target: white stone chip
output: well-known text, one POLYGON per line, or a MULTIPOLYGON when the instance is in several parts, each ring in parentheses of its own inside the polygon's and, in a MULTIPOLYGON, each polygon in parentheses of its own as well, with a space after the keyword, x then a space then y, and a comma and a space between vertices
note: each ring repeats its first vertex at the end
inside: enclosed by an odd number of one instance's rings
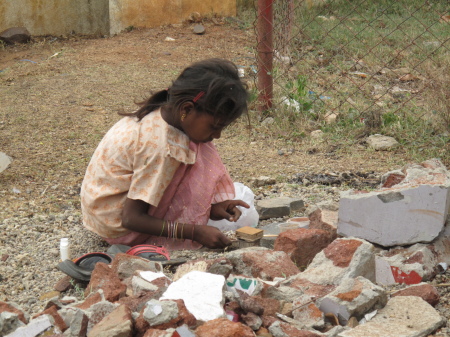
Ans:
POLYGON ((2 152, 0 152, 0 172, 4 171, 10 164, 12 162, 11 158, 4 153, 2 152))
POLYGON ((183 300, 189 312, 193 314, 197 320, 207 321, 226 316, 223 308, 224 300, 223 294, 225 285, 225 279, 222 275, 218 275, 197 271, 192 271, 182 277, 177 281, 171 284, 159 300, 170 299, 174 300, 179 299, 183 300))

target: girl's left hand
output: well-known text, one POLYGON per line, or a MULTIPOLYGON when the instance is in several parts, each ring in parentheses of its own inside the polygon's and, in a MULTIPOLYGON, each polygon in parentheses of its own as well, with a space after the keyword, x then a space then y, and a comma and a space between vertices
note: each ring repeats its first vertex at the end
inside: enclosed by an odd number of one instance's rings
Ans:
POLYGON ((211 208, 210 217, 211 220, 220 220, 225 219, 229 221, 236 222, 240 217, 242 213, 237 206, 241 206, 247 208, 251 208, 248 204, 241 200, 227 200, 216 204, 212 204, 211 208))

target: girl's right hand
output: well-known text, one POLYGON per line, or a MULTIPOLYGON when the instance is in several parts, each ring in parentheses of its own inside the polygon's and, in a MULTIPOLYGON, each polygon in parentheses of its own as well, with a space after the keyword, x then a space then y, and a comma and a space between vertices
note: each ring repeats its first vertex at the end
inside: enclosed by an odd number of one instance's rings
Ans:
POLYGON ((206 225, 202 226, 197 226, 193 225, 195 226, 194 231, 194 241, 198 242, 208 248, 213 249, 222 249, 230 245, 231 245, 231 240, 224 235, 218 228, 206 225))

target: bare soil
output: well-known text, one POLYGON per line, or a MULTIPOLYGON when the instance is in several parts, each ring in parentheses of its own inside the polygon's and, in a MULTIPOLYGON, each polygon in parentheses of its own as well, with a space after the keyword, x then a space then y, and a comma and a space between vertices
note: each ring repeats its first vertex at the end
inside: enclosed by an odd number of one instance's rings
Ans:
MULTIPOLYGON (((78 191, 89 159, 102 136, 119 118, 117 111, 133 111, 135 101, 146 97, 150 91, 167 87, 180 71, 191 62, 210 57, 218 57, 230 59, 247 70, 245 79, 251 87, 254 81, 249 66, 256 64, 254 52, 255 40, 253 30, 216 20, 205 24, 207 32, 203 35, 194 35, 189 24, 133 31, 108 38, 58 37, 35 37, 31 44, 7 46, 0 50, 0 91, 1 95, 0 116, 0 150, 13 158, 13 164, 0 175, 0 218, 7 218, 20 211, 31 216, 36 212, 60 212, 70 204, 79 206, 78 191), (175 41, 165 41, 168 36, 175 41)), ((407 159, 401 151, 379 153, 367 150, 363 145, 336 153, 339 144, 327 144, 319 146, 309 139, 290 142, 280 140, 258 124, 255 111, 250 111, 251 128, 247 127, 248 119, 244 119, 227 130, 217 144, 224 161, 234 179, 244 182, 263 175, 287 181, 295 173, 354 172, 384 172, 403 165, 407 159)))
MULTIPOLYGON (((64 37, 35 37, 31 43, 24 45, 4 46, 0 51, 0 150, 14 159, 9 168, 0 173, 0 235, 6 248, 0 247, 0 257, 14 253, 15 246, 21 251, 31 244, 40 245, 39 240, 45 240, 47 230, 38 221, 41 214, 46 215, 43 224, 49 219, 61 219, 50 215, 79 211, 79 190, 89 160, 104 133, 120 118, 117 111, 131 111, 136 108, 134 102, 146 98, 150 91, 167 87, 183 68, 194 61, 212 57, 228 58, 247 70, 245 79, 251 87, 254 80, 250 65, 256 65, 254 50, 256 44, 253 29, 241 29, 238 25, 217 18, 214 22, 205 22, 206 32, 203 36, 193 34, 191 25, 169 26, 152 29, 136 30, 108 38, 64 37), (26 240, 27 217, 35 221, 33 232, 40 232, 26 240), (165 41, 168 36, 175 41, 165 41)), ((216 144, 234 180, 245 183, 256 177, 265 176, 276 178, 278 182, 290 182, 295 174, 311 175, 320 174, 371 172, 376 176, 402 166, 409 161, 408 155, 401 148, 388 152, 377 152, 367 149, 363 143, 347 148, 336 142, 321 142, 308 137, 298 140, 278 136, 270 128, 261 126, 258 113, 252 110, 246 118, 228 128, 216 144)), ((14 255, 3 264, 4 271, 10 264, 13 275, 2 274, 8 281, 3 290, 5 299, 16 299, 12 289, 20 295, 22 274, 15 270, 14 255)), ((53 251, 50 259, 45 249, 42 260, 47 262, 48 284, 60 276, 51 265, 51 259, 57 259, 58 251, 53 251)), ((81 227, 77 219, 65 216, 59 225, 64 230, 63 225, 81 227)), ((442 300, 443 307, 448 307, 448 300, 442 300)), ((22 303, 35 302, 24 298, 22 303)), ((31 293, 40 291, 31 287, 31 293)), ((29 275, 31 280, 39 275, 29 275)), ((298 130, 309 134, 310 130, 298 130)))

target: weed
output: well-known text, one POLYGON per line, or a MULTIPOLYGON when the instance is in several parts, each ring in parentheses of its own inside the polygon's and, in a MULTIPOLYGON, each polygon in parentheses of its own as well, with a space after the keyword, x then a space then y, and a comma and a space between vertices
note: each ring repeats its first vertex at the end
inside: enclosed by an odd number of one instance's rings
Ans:
POLYGON ((73 279, 71 279, 70 282, 71 286, 72 285, 75 295, 78 299, 84 300, 85 298, 85 290, 80 284, 80 283, 73 279))
POLYGON ((306 86, 307 82, 307 77, 299 75, 294 81, 290 81, 286 83, 286 89, 289 91, 288 98, 296 103, 298 103, 293 106, 300 112, 308 112, 312 109, 313 105, 312 101, 308 95, 308 91, 306 86))
MULTIPOLYGON (((395 137, 413 160, 424 160, 431 156, 440 157, 445 164, 450 164, 448 137, 450 130, 450 83, 448 77, 450 62, 448 57, 450 28, 448 23, 438 19, 440 14, 448 11, 447 1, 389 0, 371 1, 328 1, 310 6, 297 5, 294 10, 295 19, 285 41, 282 36, 286 27, 282 22, 275 22, 274 42, 279 43, 274 49, 284 48, 294 67, 276 63, 272 72, 274 77, 274 102, 278 103, 270 113, 276 121, 269 131, 278 138, 301 140, 312 129, 322 129, 326 141, 351 146, 370 134, 381 133, 395 137), (337 116, 335 123, 327 124, 324 117, 334 112, 337 116)), ((286 18, 289 12, 281 5, 275 5, 275 19, 286 18)))

